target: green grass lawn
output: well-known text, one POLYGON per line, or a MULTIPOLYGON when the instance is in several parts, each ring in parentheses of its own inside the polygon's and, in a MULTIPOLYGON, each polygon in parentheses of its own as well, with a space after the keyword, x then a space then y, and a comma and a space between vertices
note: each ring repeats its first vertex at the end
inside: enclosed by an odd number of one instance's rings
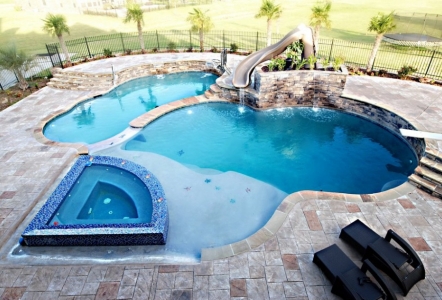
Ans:
MULTIPOLYGON (((332 23, 332 29, 321 31, 321 36, 359 42, 374 42, 374 35, 366 31, 370 18, 378 12, 389 12, 394 10, 400 13, 407 13, 416 12, 423 13, 442 14, 442 6, 438 0, 333 0, 331 15, 332 23)), ((14 43, 20 48, 34 54, 46 52, 45 43, 57 42, 57 39, 49 36, 41 29, 43 23, 41 19, 45 18, 45 13, 14 11, 14 0, 0 0, 0 46, 14 43)), ((201 10, 208 10, 215 25, 214 30, 266 32, 266 19, 254 19, 262 0, 214 0, 212 5, 200 5, 201 10)), ((87 36, 103 35, 120 32, 136 32, 136 24, 124 24, 121 19, 110 17, 73 14, 65 14, 71 30, 71 36, 66 36, 66 40, 75 39, 87 36)), ((186 19, 193 7, 183 7, 174 9, 149 12, 145 14, 145 23, 144 30, 188 29, 189 25, 186 19)), ((314 1, 286 0, 279 0, 283 8, 283 16, 273 25, 273 32, 284 34, 301 23, 308 23, 311 7, 314 1)))

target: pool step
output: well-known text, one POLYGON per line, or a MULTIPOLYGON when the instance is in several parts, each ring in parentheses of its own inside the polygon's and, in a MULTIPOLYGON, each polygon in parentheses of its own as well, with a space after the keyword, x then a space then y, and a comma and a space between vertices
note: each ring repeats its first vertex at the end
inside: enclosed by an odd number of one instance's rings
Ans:
POLYGON ((442 199, 442 158, 441 154, 437 151, 427 148, 426 151, 426 156, 421 158, 419 165, 415 170, 414 174, 409 177, 409 182, 421 189, 437 197, 442 199))
POLYGON ((212 84, 209 89, 204 93, 205 97, 209 99, 213 99, 222 98, 222 90, 219 88, 217 84, 212 84))
POLYGON ((412 174, 409 178, 409 182, 414 185, 418 188, 425 191, 432 195, 442 199, 442 190, 439 185, 433 183, 415 174, 412 174))
POLYGON ((204 96, 208 99, 214 99, 215 97, 215 95, 209 90, 208 90, 204 92, 204 96))
POLYGON ((54 74, 54 76, 48 84, 48 86, 55 88, 61 89, 76 90, 91 90, 97 88, 110 88, 112 85, 112 74, 92 74, 76 72, 65 71, 61 71, 61 72, 54 74))
MULTIPOLYGON (((439 151, 427 148, 426 150, 425 148, 425 157, 441 165, 442 165, 442 153, 439 152, 439 151)), ((442 167, 438 168, 442 170, 442 167)))

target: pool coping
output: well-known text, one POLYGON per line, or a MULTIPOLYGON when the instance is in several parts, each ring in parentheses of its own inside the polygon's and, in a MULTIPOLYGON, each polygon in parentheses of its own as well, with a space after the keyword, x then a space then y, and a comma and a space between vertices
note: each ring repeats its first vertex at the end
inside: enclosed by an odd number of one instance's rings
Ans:
MULTIPOLYGON (((201 261, 210 261, 224 258, 246 252, 261 245, 272 238, 283 224, 292 208, 299 202, 310 199, 320 199, 326 197, 351 202, 373 202, 384 201, 394 199, 416 190, 416 187, 408 182, 397 187, 381 193, 363 195, 325 192, 311 191, 301 191, 288 195, 281 203, 267 223, 262 228, 252 235, 243 240, 223 246, 211 248, 202 248, 201 261)), ((178 100, 161 106, 150 111, 136 118, 129 123, 132 128, 142 128, 151 122, 164 115, 177 109, 202 103, 217 102, 221 102, 236 103, 221 97, 214 99, 209 99, 202 95, 178 100)), ((60 143, 49 140, 44 137, 42 130, 45 124, 58 115, 65 112, 81 102, 90 99, 90 95, 97 96, 108 92, 116 87, 113 87, 105 92, 92 92, 86 96, 79 98, 79 101, 63 112, 57 111, 42 120, 38 128, 33 132, 36 139, 46 145, 53 145, 76 148, 79 154, 87 154, 90 150, 83 144, 76 144, 60 143)), ((388 105, 377 103, 368 99, 345 93, 344 91, 341 97, 350 99, 385 109, 395 114, 408 122, 418 130, 427 130, 421 123, 414 122, 388 105)), ((438 146, 432 140, 424 139, 427 150, 438 152, 438 146)), ((119 139, 118 144, 123 142, 127 139, 119 139)), ((262 110, 257 108, 250 107, 256 110, 262 110)), ((117 145, 114 142, 112 146, 117 145)))

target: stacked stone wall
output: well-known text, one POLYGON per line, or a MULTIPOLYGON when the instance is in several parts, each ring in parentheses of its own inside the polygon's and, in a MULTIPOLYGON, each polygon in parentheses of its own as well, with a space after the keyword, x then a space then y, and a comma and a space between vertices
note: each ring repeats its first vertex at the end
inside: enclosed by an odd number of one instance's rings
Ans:
POLYGON ((197 71, 210 72, 215 74, 220 75, 218 70, 213 68, 213 64, 208 64, 207 61, 177 61, 173 62, 169 62, 157 65, 151 64, 140 65, 135 67, 131 67, 123 70, 117 73, 117 84, 123 83, 132 79, 152 75, 158 75, 190 71, 197 71))
MULTIPOLYGON (((410 123, 398 115, 383 108, 372 105, 368 103, 351 99, 341 97, 345 86, 347 74, 339 72, 313 71, 308 70, 271 72, 264 72, 257 68, 254 73, 254 79, 251 87, 245 89, 245 103, 257 109, 264 109, 284 107, 306 106, 311 107, 322 107, 345 111, 368 119, 400 135, 399 130, 401 128, 414 129, 410 123)), ((425 144, 422 139, 406 138, 409 143, 415 150, 419 157, 423 156, 425 149, 425 144)), ((239 90, 225 87, 221 87, 222 95, 227 99, 231 101, 239 101, 239 90)))

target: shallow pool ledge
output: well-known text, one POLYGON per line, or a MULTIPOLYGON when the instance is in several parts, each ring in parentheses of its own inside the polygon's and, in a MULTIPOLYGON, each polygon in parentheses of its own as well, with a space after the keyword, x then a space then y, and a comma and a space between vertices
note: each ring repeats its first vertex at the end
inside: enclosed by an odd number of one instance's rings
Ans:
POLYGON ((160 106, 140 116, 133 120, 129 124, 130 126, 136 128, 142 128, 158 118, 164 115, 173 111, 181 108, 199 104, 213 102, 229 102, 225 99, 220 98, 212 99, 207 98, 203 95, 195 96, 179 100, 169 103, 160 106))
MULTIPOLYGON (((414 191, 417 188, 410 183, 406 182, 395 188, 379 193, 363 195, 338 193, 310 191, 303 191, 290 194, 280 204, 275 212, 265 226, 249 237, 243 240, 231 244, 218 247, 202 249, 201 258, 202 261, 211 261, 225 258, 247 252, 260 246, 274 237, 282 226, 290 212, 297 204, 304 205, 309 205, 309 201, 332 200, 341 201, 351 203, 374 202, 381 202, 398 198, 414 191)), ((315 226, 322 226, 315 218, 306 215, 310 230, 315 230, 315 226)))

